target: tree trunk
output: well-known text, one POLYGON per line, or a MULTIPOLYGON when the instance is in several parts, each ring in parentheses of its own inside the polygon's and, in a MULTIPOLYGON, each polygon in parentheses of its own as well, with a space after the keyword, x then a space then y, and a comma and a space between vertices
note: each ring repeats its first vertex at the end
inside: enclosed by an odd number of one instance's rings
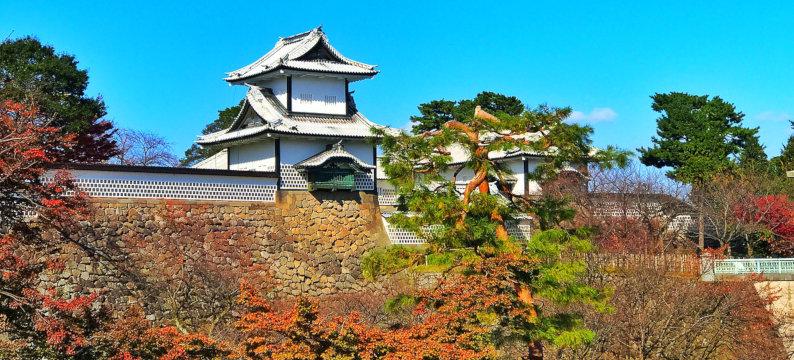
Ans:
MULTIPOLYGON (((489 194, 490 188, 487 180, 488 168, 486 167, 475 169, 475 176, 470 180, 465 189, 462 200, 465 205, 468 205, 471 193, 477 188, 482 194, 489 194)), ((516 283, 515 288, 516 294, 520 301, 529 307, 530 317, 537 318, 537 310, 534 304, 534 300, 531 288, 525 284, 516 283)), ((491 214, 491 220, 497 223, 496 234, 497 239, 505 241, 509 241, 509 235, 507 231, 503 217, 494 209, 491 214)), ((444 124, 449 128, 455 128, 463 132, 475 143, 479 142, 479 134, 475 132, 467 125, 453 120, 444 124)), ((539 341, 529 341, 528 346, 527 359, 532 360, 543 360, 543 344, 539 341)), ((475 118, 478 118, 490 121, 499 121, 496 117, 482 110, 478 105, 475 110, 475 118)), ((488 159, 488 150, 483 146, 479 146, 475 151, 473 156, 481 159, 486 163, 488 159)), ((464 210, 457 222, 456 226, 461 228, 465 226, 466 210, 464 210)))
POLYGON ((543 346, 541 342, 539 341, 532 341, 530 344, 529 350, 527 358, 529 360, 542 360, 544 357, 543 350, 543 346))
POLYGON ((698 195, 698 247, 701 252, 705 249, 705 223, 703 211, 704 211, 703 196, 702 193, 698 195))

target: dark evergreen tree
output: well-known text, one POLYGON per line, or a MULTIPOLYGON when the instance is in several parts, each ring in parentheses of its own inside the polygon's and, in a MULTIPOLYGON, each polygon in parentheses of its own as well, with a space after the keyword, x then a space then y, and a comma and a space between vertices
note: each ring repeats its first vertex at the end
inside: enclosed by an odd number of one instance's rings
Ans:
MULTIPOLYGON (((241 110, 242 102, 240 104, 226 108, 222 110, 218 111, 218 117, 206 126, 202 131, 204 135, 219 131, 229 127, 233 122, 241 110)), ((185 151, 185 156, 180 161, 180 166, 191 166, 215 154, 223 149, 220 148, 204 147, 194 144, 185 151)))
POLYGON ((492 92, 485 91, 476 95, 474 99, 469 99, 457 101, 443 100, 436 100, 426 103, 421 104, 417 107, 421 115, 417 116, 412 116, 410 119, 413 124, 412 131, 418 133, 439 129, 446 122, 454 119, 465 123, 469 121, 473 118, 474 109, 478 106, 487 111, 497 114, 503 113, 514 116, 520 115, 524 110, 525 106, 517 97, 504 95, 492 92))
POLYGON ((78 69, 78 63, 74 56, 67 54, 57 54, 52 46, 44 45, 37 39, 30 37, 0 42, 0 99, 31 103, 36 105, 41 115, 49 120, 49 125, 61 128, 63 132, 76 134, 77 146, 61 154, 62 161, 89 162, 97 162, 106 160, 116 154, 116 146, 112 139, 113 131, 112 124, 101 119, 106 115, 105 105, 100 97, 93 98, 84 95, 89 80, 87 71, 78 69))
POLYGON ((739 158, 739 163, 742 169, 749 171, 760 172, 768 172, 769 162, 763 146, 760 143, 758 136, 754 135, 747 138, 744 147, 741 152, 739 158))
MULTIPOLYGON (((774 175, 779 176, 785 176, 786 171, 794 170, 794 134, 789 136, 789 137, 780 154, 770 160, 771 170, 774 175)), ((793 131, 794 129, 794 121, 790 121, 790 125, 793 131)))
MULTIPOLYGON (((653 102, 652 109, 662 115, 657 120, 657 136, 652 137, 653 147, 638 149, 641 155, 640 159, 643 164, 660 168, 669 167, 668 176, 676 180, 693 185, 695 192, 715 175, 731 168, 735 165, 734 158, 741 153, 749 139, 756 137, 757 129, 742 127, 743 113, 737 111, 734 105, 725 101, 718 96, 710 98, 706 95, 699 96, 678 92, 652 95, 653 102)), ((699 246, 703 249, 704 242, 702 213, 699 219, 699 246)))

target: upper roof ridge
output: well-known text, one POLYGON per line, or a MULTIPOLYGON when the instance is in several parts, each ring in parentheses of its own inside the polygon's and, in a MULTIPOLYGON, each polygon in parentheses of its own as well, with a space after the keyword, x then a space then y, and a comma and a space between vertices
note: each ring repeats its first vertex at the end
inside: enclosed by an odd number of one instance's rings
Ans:
POLYGON ((312 29, 304 32, 284 37, 280 38, 280 42, 281 41, 285 43, 289 43, 301 40, 305 37, 312 34, 313 33, 318 33, 322 34, 322 30, 320 25, 317 27, 312 29))
POLYGON ((264 55, 252 63, 229 73, 225 80, 231 82, 242 81, 281 69, 285 69, 301 71, 332 73, 351 75, 357 79, 368 78, 378 73, 374 66, 352 60, 344 56, 331 45, 321 26, 308 31, 282 38, 277 41, 273 48, 264 55), (339 60, 333 64, 325 64, 319 65, 314 61, 301 59, 316 46, 323 46, 331 55, 339 60))

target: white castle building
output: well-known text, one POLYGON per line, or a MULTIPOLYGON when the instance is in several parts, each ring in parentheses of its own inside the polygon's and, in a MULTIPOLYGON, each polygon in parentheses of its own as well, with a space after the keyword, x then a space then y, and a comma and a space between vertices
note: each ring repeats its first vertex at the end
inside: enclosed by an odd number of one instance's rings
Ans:
POLYGON ((327 189, 340 190, 374 190, 374 182, 377 150, 371 128, 380 126, 368 120, 357 108, 349 88, 350 83, 371 78, 378 73, 374 66, 351 60, 332 47, 320 27, 307 32, 279 39, 272 50, 252 63, 230 73, 225 80, 231 84, 246 86, 248 91, 240 113, 230 128, 198 138, 197 143, 203 146, 223 147, 216 155, 197 164, 196 168, 260 171, 274 171, 278 176, 278 189, 301 190, 327 189))
MULTIPOLYGON (((225 79, 229 84, 248 87, 241 111, 228 129, 198 137, 197 144, 221 150, 190 168, 146 167, 101 164, 71 165, 70 169, 78 185, 90 196, 97 197, 276 202, 278 191, 359 191, 376 192, 385 218, 397 201, 394 191, 377 167, 377 139, 371 128, 387 129, 367 119, 357 108, 350 89, 351 83, 372 78, 378 73, 374 66, 348 59, 331 45, 325 33, 319 27, 306 32, 279 39, 271 50, 252 63, 229 73, 225 79)), ((543 160, 539 154, 516 151, 492 153, 491 157, 502 162, 513 171, 512 192, 518 195, 539 193, 540 187, 527 176, 543 160)), ((384 224, 393 242, 410 244, 424 242, 412 234, 393 229, 384 220, 384 224)), ((461 189, 474 174, 465 168, 457 177, 461 189)), ((514 234, 527 236, 530 228, 527 221, 512 228, 514 234)), ((465 153, 453 151, 453 161, 464 162, 465 153)))

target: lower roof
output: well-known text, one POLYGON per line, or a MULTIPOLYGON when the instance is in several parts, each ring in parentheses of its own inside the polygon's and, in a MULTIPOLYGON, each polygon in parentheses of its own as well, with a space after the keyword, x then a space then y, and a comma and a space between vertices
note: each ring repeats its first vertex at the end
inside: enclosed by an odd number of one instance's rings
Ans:
POLYGON ((315 114, 288 112, 270 90, 252 86, 248 92, 241 111, 234 123, 228 128, 221 131, 199 137, 196 143, 206 146, 241 140, 269 134, 280 134, 298 136, 326 137, 337 138, 376 138, 371 129, 385 129, 386 127, 371 122, 353 107, 349 109, 349 115, 315 114))

